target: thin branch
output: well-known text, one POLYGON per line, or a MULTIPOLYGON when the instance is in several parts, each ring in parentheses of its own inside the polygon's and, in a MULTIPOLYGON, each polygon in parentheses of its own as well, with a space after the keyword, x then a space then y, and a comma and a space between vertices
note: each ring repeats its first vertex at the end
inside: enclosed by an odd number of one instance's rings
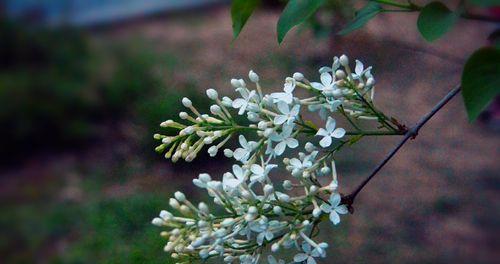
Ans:
POLYGON ((434 106, 431 111, 421 118, 417 124, 407 131, 403 139, 399 143, 372 172, 364 181, 360 183, 356 189, 348 195, 344 196, 342 199, 342 203, 347 205, 352 213, 352 205, 354 201, 357 196, 361 191, 370 181, 385 165, 399 150, 410 138, 413 139, 416 137, 420 129, 444 106, 457 94, 460 92, 460 86, 457 86, 453 89, 434 106))

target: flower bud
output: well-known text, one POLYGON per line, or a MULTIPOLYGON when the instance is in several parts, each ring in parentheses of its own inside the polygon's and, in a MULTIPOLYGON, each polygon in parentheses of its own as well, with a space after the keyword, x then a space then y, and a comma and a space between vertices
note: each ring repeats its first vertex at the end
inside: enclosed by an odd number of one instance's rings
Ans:
POLYGON ((282 208, 279 206, 274 206, 273 208, 273 212, 278 215, 281 215, 282 213, 282 208))
POLYGON ((277 196, 280 201, 285 202, 289 202, 290 198, 290 196, 286 194, 282 193, 278 193, 277 196))
POLYGON ((181 203, 186 201, 186 197, 185 196, 182 192, 178 191, 174 193, 174 197, 180 202, 181 202, 181 203))
POLYGON ((233 156, 233 151, 229 149, 224 149, 224 155, 229 158, 232 158, 233 156))
POLYGON ((274 191, 274 189, 272 185, 268 184, 266 184, 263 189, 264 191, 264 195, 267 196, 271 195, 274 191))
POLYGON ((337 79, 342 79, 346 78, 346 75, 344 71, 342 70, 338 70, 335 72, 335 77, 336 75, 337 79))
POLYGON ((366 82, 366 86, 370 87, 374 85, 375 83, 375 82, 374 78, 370 77, 371 78, 368 78, 366 82))
POLYGON ((179 115, 180 118, 184 120, 185 119, 187 119, 189 115, 185 112, 180 112, 179 115))
POLYGON ((222 99, 222 105, 226 107, 232 107, 232 101, 229 97, 225 96, 222 99))
POLYGON ((199 179, 202 181, 206 183, 207 182, 211 181, 211 178, 209 174, 205 173, 201 173, 200 175, 199 173, 199 179))
POLYGON ((302 81, 304 79, 304 75, 303 74, 299 72, 295 72, 293 75, 293 79, 295 79, 297 81, 302 81))
POLYGON ((278 243, 274 243, 271 247, 271 251, 273 252, 277 252, 279 250, 280 246, 278 243))
POLYGON ((169 212, 165 210, 162 210, 160 213, 160 218, 165 219, 163 220, 168 221, 172 219, 173 217, 173 215, 169 212))
POLYGON ((238 88, 240 87, 240 83, 238 79, 231 79, 231 84, 234 88, 238 88))
POLYGON ((265 130, 263 134, 265 137, 269 137, 274 131, 272 128, 269 128, 265 129, 265 130))
POLYGON ((341 65, 345 67, 348 66, 349 62, 349 58, 345 55, 341 55, 343 56, 340 56, 339 61, 341 65))
POLYGON ((209 137, 205 137, 203 140, 204 144, 208 145, 213 143, 213 139, 212 138, 208 136, 209 137))
POLYGON ((164 220, 158 217, 157 217, 153 219, 151 223, 156 226, 162 226, 164 224, 164 220))
POLYGON ((283 188, 286 190, 291 190, 293 188, 292 184, 290 180, 285 180, 283 183, 283 188))
POLYGON ((207 89, 206 92, 207 97, 212 100, 216 100, 218 97, 218 93, 215 89, 209 88, 211 89, 207 89))
POLYGON ((260 121, 257 126, 259 129, 264 130, 267 128, 267 122, 265 121, 260 121))
POLYGON ((258 209, 254 206, 250 206, 248 209, 248 213, 251 214, 256 214, 258 213, 258 209))
POLYGON ((232 218, 228 218, 224 219, 221 223, 221 226, 225 227, 229 227, 235 224, 235 220, 232 218))
POLYGON ((185 97, 182 99, 182 104, 186 107, 188 107, 186 108, 192 107, 192 102, 189 98, 185 97))
POLYGON ((159 125, 162 127, 169 127, 173 122, 173 120, 167 120, 163 122, 159 125))
POLYGON ((321 214, 321 209, 319 207, 315 207, 317 208, 314 208, 312 214, 314 218, 318 218, 321 214))
POLYGON ((211 146, 208 150, 208 154, 211 156, 209 157, 213 157, 216 156, 218 151, 218 147, 214 145, 215 146, 211 146))
POLYGON ((220 106, 216 105, 211 105, 210 108, 210 112, 213 114, 218 114, 222 112, 220 106))
POLYGON ((175 199, 174 198, 170 198, 169 201, 169 205, 173 208, 178 210, 180 207, 180 206, 179 202, 175 199))
POLYGON ((180 212, 185 215, 187 215, 191 213, 191 211, 189 207, 185 205, 181 205, 180 208, 180 212))
POLYGON ((198 209, 203 213, 207 214, 209 213, 209 209, 206 203, 202 202, 201 201, 198 205, 198 209))
POLYGON ((305 149, 307 152, 311 152, 317 149, 316 148, 311 142, 307 142, 305 145, 305 149))
POLYGON ((250 70, 249 74, 249 78, 252 82, 256 83, 259 82, 259 76, 252 70, 250 70))

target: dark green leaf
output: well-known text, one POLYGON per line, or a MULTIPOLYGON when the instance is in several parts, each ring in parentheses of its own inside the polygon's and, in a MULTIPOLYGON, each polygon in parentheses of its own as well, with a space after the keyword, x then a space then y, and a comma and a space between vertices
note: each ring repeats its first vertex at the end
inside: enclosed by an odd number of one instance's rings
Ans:
POLYGON ((232 22, 233 34, 234 39, 236 39, 240 33, 248 19, 251 15, 260 2, 260 0, 232 0, 231 11, 232 22))
POLYGON ((278 22, 277 27, 278 42, 281 43, 289 30, 295 26, 303 22, 316 12, 316 11, 326 0, 290 0, 287 4, 280 17, 278 22))
POLYGON ((500 49, 492 47, 478 49, 470 58, 469 58, 464 67, 462 75, 462 93, 470 123, 473 122, 486 107, 492 99, 500 93, 500 49))
POLYGON ((448 9, 445 5, 440 2, 431 2, 422 9, 418 18, 417 25, 419 30, 421 34, 427 41, 431 42, 441 37, 453 27, 458 18, 458 13, 453 12, 448 9))
POLYGON ((370 20, 376 16, 379 13, 383 11, 383 9, 378 3, 374 2, 370 2, 357 12, 353 20, 345 26, 338 34, 341 35, 345 35, 362 27, 370 20))
POLYGON ((471 3, 474 5, 482 7, 496 6, 500 6, 500 0, 470 0, 470 4, 471 3))

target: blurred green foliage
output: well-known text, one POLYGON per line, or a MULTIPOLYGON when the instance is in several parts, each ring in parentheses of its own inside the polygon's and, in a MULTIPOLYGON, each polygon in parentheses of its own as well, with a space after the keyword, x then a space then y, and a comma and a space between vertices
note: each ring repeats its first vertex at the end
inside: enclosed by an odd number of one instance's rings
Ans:
MULTIPOLYGON (((121 120, 127 118, 135 122, 148 139, 158 130, 158 124, 166 118, 174 118, 180 107, 181 91, 166 86, 173 84, 168 80, 175 67, 179 67, 177 58, 169 54, 156 54, 146 47, 129 43, 95 44, 84 33, 70 29, 49 30, 28 28, 5 21, 0 21, 0 98, 0 126, 2 130, 0 155, 18 158, 40 150, 81 146, 92 140, 103 138, 101 133, 121 120)), ((182 95, 193 94, 193 84, 189 84, 182 88, 182 95)), ((153 146, 152 140, 143 144, 152 150, 153 146)))
POLYGON ((10 208, 3 206, 0 216, 0 230, 2 234, 0 241, 0 252, 5 263, 31 263, 37 259, 42 259, 51 263, 169 263, 168 255, 163 252, 162 248, 165 242, 159 235, 159 230, 150 224, 150 218, 157 214, 159 210, 165 206, 167 195, 151 194, 142 193, 124 197, 113 198, 99 197, 83 203, 71 202, 18 204, 10 208))

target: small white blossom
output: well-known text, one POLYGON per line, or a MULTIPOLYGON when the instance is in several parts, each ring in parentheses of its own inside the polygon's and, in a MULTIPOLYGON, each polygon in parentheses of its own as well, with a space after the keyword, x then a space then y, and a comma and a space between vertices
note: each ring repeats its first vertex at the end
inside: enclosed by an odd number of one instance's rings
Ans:
POLYGON ((252 175, 250 177, 250 181, 253 182, 257 182, 255 181, 262 183, 266 180, 268 176, 267 176, 270 171, 274 168, 278 166, 274 164, 268 164, 264 165, 264 167, 257 164, 252 164, 250 168, 250 170, 252 173, 252 175))
POLYGON ((282 101, 286 103, 287 104, 291 104, 293 101, 293 92, 296 86, 296 80, 292 78, 288 77, 287 76, 284 87, 284 92, 274 93, 271 94, 271 96, 274 100, 276 102, 282 101))
POLYGON ((288 126, 283 129, 283 130, 281 134, 279 134, 275 133, 270 136, 270 141, 279 142, 275 147, 274 150, 274 154, 278 156, 280 156, 285 151, 286 147, 293 148, 291 149, 297 148, 299 144, 298 140, 293 137, 292 138, 293 127, 289 126, 288 126))
POLYGON ((243 98, 238 98, 232 101, 232 104, 233 108, 239 109, 238 114, 241 115, 245 112, 250 102, 256 94, 256 92, 252 90, 248 94, 246 93, 242 93, 243 98))
POLYGON ((330 221, 335 225, 336 225, 340 222, 340 218, 339 214, 347 214, 348 212, 346 205, 340 204, 341 202, 341 196, 337 193, 330 195, 329 201, 328 199, 329 204, 324 203, 320 206, 323 211, 330 214, 329 217, 330 221))
POLYGON ((282 101, 277 102, 277 106, 281 114, 276 116, 274 119, 274 124, 277 125, 281 125, 285 123, 290 124, 294 122, 295 121, 300 110, 300 105, 297 104, 290 109, 289 105, 282 101))
POLYGON ((255 148, 257 143, 253 141, 247 141, 245 137, 242 135, 239 136, 239 142, 242 148, 238 148, 233 152, 233 156, 236 160, 244 162, 248 159, 251 153, 254 149, 255 148))
POLYGON ((342 128, 336 128, 336 122, 333 118, 329 117, 328 118, 326 125, 326 129, 322 128, 319 129, 316 135, 319 136, 323 136, 323 140, 322 138, 319 143, 323 148, 329 147, 330 146, 332 142, 332 138, 338 138, 336 139, 342 138, 345 134, 346 131, 342 128))
POLYGON ((233 168, 233 173, 229 173, 229 172, 224 174, 222 183, 224 187, 231 190, 235 189, 243 183, 245 182, 246 170, 244 170, 241 166, 237 165, 233 165, 232 170, 233 168))

